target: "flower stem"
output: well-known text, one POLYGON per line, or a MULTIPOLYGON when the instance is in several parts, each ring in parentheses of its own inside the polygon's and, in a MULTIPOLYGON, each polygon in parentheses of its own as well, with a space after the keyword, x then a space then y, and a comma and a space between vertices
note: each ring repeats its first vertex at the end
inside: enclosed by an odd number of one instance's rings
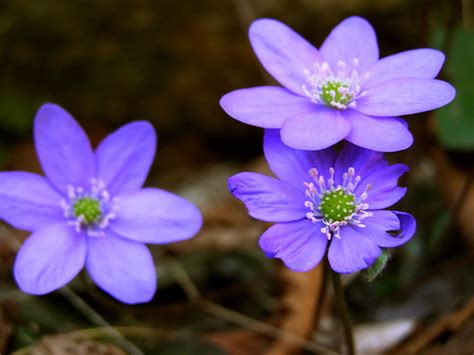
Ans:
POLYGON ((355 349, 351 322, 348 311, 347 305, 346 303, 342 286, 341 277, 337 272, 331 271, 335 297, 337 311, 342 324, 343 329, 347 347, 348 355, 355 355, 355 349))

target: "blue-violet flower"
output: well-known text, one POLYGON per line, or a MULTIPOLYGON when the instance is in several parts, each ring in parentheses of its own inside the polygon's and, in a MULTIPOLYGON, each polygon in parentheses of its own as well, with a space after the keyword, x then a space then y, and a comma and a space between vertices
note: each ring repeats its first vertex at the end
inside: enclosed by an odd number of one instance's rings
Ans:
POLYGON ((398 186, 398 178, 409 169, 403 164, 388 165, 382 153, 361 148, 347 142, 338 153, 332 148, 313 152, 293 149, 282 143, 278 130, 265 130, 264 151, 267 162, 278 179, 252 172, 240 173, 229 178, 229 189, 234 196, 244 202, 251 216, 262 221, 277 223, 263 233, 260 239, 260 246, 268 256, 282 259, 286 266, 295 271, 307 271, 322 261, 329 243, 328 257, 331 268, 338 273, 350 273, 358 271, 371 265, 381 253, 381 248, 395 247, 405 243, 413 236, 416 226, 415 218, 404 212, 384 210, 403 197, 407 189, 398 186))
POLYGON ((86 134, 72 116, 57 105, 45 103, 35 116, 34 135, 37 153, 46 177, 27 172, 0 172, 0 217, 16 228, 32 232, 20 249, 14 264, 14 276, 21 290, 33 294, 45 294, 61 287, 73 279, 85 265, 91 278, 103 290, 124 303, 137 303, 150 301, 156 290, 156 274, 153 259, 145 243, 166 243, 190 238, 198 232, 202 223, 200 211, 190 202, 169 192, 155 188, 141 188, 145 180, 154 158, 156 147, 156 135, 152 125, 145 121, 135 121, 120 128, 105 138, 94 152, 86 134))
POLYGON ((454 88, 446 82, 434 79, 439 72, 444 61, 444 54, 436 50, 424 48, 406 51, 380 59, 375 31, 367 21, 359 17, 350 17, 341 22, 330 34, 318 50, 298 34, 281 22, 271 19, 258 19, 250 26, 249 35, 251 44, 258 58, 267 71, 284 87, 267 86, 242 89, 231 92, 222 97, 220 104, 228 114, 239 121, 259 127, 280 129, 283 142, 293 148, 307 150, 317 150, 326 148, 344 139, 356 145, 372 150, 388 152, 406 149, 412 144, 413 139, 404 120, 395 116, 409 115, 434 109, 450 103, 456 94, 454 88))

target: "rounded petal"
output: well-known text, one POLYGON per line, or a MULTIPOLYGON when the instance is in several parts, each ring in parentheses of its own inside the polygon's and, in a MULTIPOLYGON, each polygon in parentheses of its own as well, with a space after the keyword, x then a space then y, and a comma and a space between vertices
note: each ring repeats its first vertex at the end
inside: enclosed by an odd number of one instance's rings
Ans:
POLYGON ((156 149, 156 134, 154 128, 149 122, 143 121, 136 121, 123 126, 105 138, 98 147, 96 151, 97 173, 97 177, 106 184, 108 192, 112 195, 134 191, 140 188, 145 181, 150 168, 153 162, 156 149))
POLYGON ((121 236, 138 242, 160 244, 174 242, 188 239, 194 236, 200 229, 202 225, 202 216, 199 210, 194 204, 183 198, 167 191, 155 188, 146 188, 135 192, 118 196, 118 205, 117 218, 111 222, 110 228, 116 233, 121 236))
POLYGON ((304 95, 302 85, 306 82, 305 71, 311 69, 315 63, 320 61, 320 56, 316 48, 313 46, 297 33, 283 23, 273 19, 258 19, 252 23, 249 29, 249 36, 251 44, 258 58, 267 71, 270 74, 285 87, 297 94, 304 95))
POLYGON ((320 263, 326 251, 328 241, 325 235, 320 232, 321 224, 314 224, 310 221, 306 219, 297 222, 283 223, 275 224, 264 232, 259 241, 260 246, 268 256, 281 259, 288 268, 292 270, 301 272, 310 270, 320 263))
POLYGON ((151 254, 147 247, 143 244, 127 240, 115 235, 109 231, 104 237, 93 237, 89 239, 89 250, 87 255, 86 266, 91 277, 100 288, 122 302, 129 304, 143 303, 151 300, 155 293, 157 285, 155 268, 151 254))
POLYGON ((369 75, 363 83, 363 87, 370 87, 382 82, 400 78, 423 78, 432 79, 437 76, 444 62, 445 57, 443 53, 435 49, 424 48, 406 51, 385 57, 375 63, 372 67, 368 69, 369 75))
POLYGON ((82 186, 88 186, 90 180, 95 174, 95 163, 92 148, 89 140, 84 131, 71 115, 59 106, 54 104, 45 104, 40 108, 35 117, 34 130, 35 144, 38 157, 44 172, 53 185, 63 193, 67 193, 67 185, 82 186))
POLYGON ((64 212, 60 206, 61 196, 44 177, 36 174, 24 172, 0 172, 0 217, 16 228, 24 230, 33 231, 38 229, 46 225, 56 223, 64 219, 64 212))
POLYGON ((343 61, 349 66, 355 58, 359 60, 359 70, 362 71, 377 62, 379 55, 379 51, 375 32, 369 22, 362 18, 358 17, 349 17, 337 25, 331 32, 322 45, 320 51, 324 59, 333 67, 337 67, 338 61, 343 61))
POLYGON ((381 210, 379 211, 372 211, 373 215, 363 220, 366 227, 361 232, 379 246, 382 247, 396 247, 404 244, 411 239, 414 234, 416 223, 414 218, 409 214, 398 212, 381 210))
POLYGON ((406 240, 410 239, 415 234, 416 230, 416 221, 414 217, 410 214, 404 212, 394 211, 392 212, 396 214, 400 221, 400 226, 399 237, 402 238, 406 238, 406 240))
POLYGON ((346 137, 349 133, 351 129, 351 123, 343 116, 339 110, 321 107, 317 111, 292 117, 285 121, 281 129, 281 133, 282 141, 289 146, 296 149, 307 150, 318 150, 330 147, 346 137))
POLYGON ((311 168, 316 168, 320 171, 328 172, 330 167, 334 166, 336 151, 332 148, 316 151, 304 151, 291 148, 283 143, 281 139, 279 130, 265 130, 264 141, 264 149, 265 157, 271 169, 280 180, 288 182, 300 190, 304 182, 308 182, 310 178, 308 173, 311 168))
POLYGON ((304 189, 298 190, 293 186, 277 179, 256 173, 244 172, 235 175, 229 178, 228 183, 229 190, 233 196, 242 201, 248 210, 249 215, 260 220, 270 222, 290 222, 304 218, 308 210, 304 205, 305 200, 304 189))
POLYGON ((398 118, 386 117, 378 117, 368 116, 354 110, 348 110, 344 113, 346 118, 350 121, 352 128, 346 139, 354 144, 371 150, 383 152, 393 152, 403 150, 411 146, 413 142, 413 137, 404 123, 398 118))
POLYGON ((76 232, 75 229, 65 223, 46 226, 36 231, 23 243, 17 255, 14 266, 14 277, 20 289, 27 293, 38 295, 46 294, 63 286, 72 280, 84 266, 87 248, 87 243, 85 235, 76 232))
POLYGON ((355 190, 355 195, 360 196, 369 183, 371 186, 368 192, 368 197, 364 202, 368 203, 370 210, 380 209, 388 207, 399 201, 406 194, 406 189, 398 186, 398 178, 409 170, 409 169, 405 164, 395 164, 384 168, 375 170, 374 172, 366 176, 362 176, 362 178, 355 190))
POLYGON ((397 79, 384 82, 366 89, 367 93, 363 98, 357 100, 357 106, 356 110, 367 115, 378 116, 397 116, 413 114, 432 110, 443 106, 451 102, 455 96, 455 89, 448 83, 443 81, 432 79, 408 78, 406 79, 397 79))
POLYGON ((220 104, 226 113, 238 121, 259 127, 268 128, 280 128, 285 120, 290 117, 296 115, 313 111, 316 106, 308 98, 296 95, 281 87, 267 86, 232 91, 221 98, 220 104))
POLYGON ((355 170, 355 175, 368 176, 373 172, 387 166, 388 164, 384 158, 383 153, 362 148, 349 142, 346 142, 339 152, 334 166, 336 173, 335 177, 336 179, 336 185, 342 184, 342 175, 352 166, 355 170))
POLYGON ((328 253, 328 257, 331 268, 338 273, 351 273, 359 271, 372 265, 375 260, 377 259, 381 252, 380 248, 370 239, 359 233, 360 228, 358 226, 358 231, 349 226, 347 226, 341 230, 341 234, 340 238, 332 238, 328 253))

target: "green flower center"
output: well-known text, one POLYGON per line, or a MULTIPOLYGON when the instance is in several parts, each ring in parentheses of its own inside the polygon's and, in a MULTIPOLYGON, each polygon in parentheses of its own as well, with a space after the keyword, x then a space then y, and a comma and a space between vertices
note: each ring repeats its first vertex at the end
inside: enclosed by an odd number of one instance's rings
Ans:
POLYGON ((343 221, 351 217, 356 211, 355 198, 353 194, 347 193, 343 189, 338 189, 325 192, 318 207, 325 220, 330 223, 343 221))
POLYGON ((97 199, 92 198, 88 197, 84 197, 79 199, 75 202, 73 206, 74 216, 77 218, 82 218, 85 224, 92 224, 98 222, 102 214, 100 203, 97 199))
POLYGON ((353 96, 350 91, 349 85, 347 84, 335 81, 330 81, 325 83, 325 84, 321 86, 321 92, 320 97, 325 104, 329 106, 346 105, 352 100, 353 96))

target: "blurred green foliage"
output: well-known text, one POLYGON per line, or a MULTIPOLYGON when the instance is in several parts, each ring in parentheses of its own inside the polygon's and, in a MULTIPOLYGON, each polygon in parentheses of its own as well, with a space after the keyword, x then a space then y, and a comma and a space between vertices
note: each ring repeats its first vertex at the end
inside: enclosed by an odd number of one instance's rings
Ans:
MULTIPOLYGON (((436 113, 438 132, 441 143, 448 149, 461 150, 474 150, 474 72, 473 68, 474 58, 474 29, 457 28, 452 35, 448 56, 447 57, 445 70, 449 80, 455 87, 457 91, 455 100, 449 105, 438 110, 436 113)), ((435 44, 441 43, 440 38, 444 38, 443 33, 438 33, 434 40, 435 44)))

